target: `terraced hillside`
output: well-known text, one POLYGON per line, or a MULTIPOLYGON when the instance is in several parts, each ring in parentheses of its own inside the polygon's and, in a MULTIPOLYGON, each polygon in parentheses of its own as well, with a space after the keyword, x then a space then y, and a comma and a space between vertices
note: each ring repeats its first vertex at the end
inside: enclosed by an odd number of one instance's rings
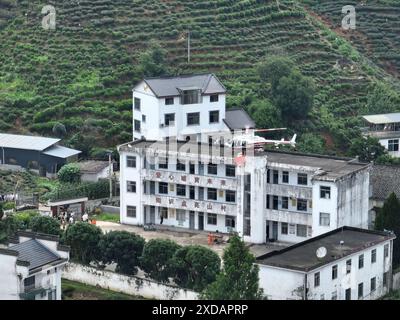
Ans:
MULTIPOLYGON (((174 73, 215 72, 225 83, 230 93, 229 106, 246 106, 259 96, 262 86, 256 72, 256 64, 273 54, 288 55, 297 62, 303 73, 312 77, 319 86, 313 111, 308 122, 293 124, 295 130, 300 133, 309 131, 326 136, 329 148, 345 150, 353 134, 352 128, 358 123, 357 116, 365 102, 367 94, 378 81, 390 86, 397 86, 399 82, 353 48, 350 43, 327 27, 304 2, 312 5, 314 1, 262 0, 82 0, 45 1, 55 6, 57 13, 57 26, 55 31, 46 31, 41 26, 43 0, 0 0, 0 8, 7 8, 8 13, 0 28, 0 131, 32 131, 49 135, 56 121, 66 125, 70 145, 80 148, 78 143, 89 135, 94 136, 93 145, 111 146, 131 139, 131 88, 142 77, 137 64, 139 55, 148 47, 150 40, 157 40, 168 52, 168 62, 174 73), (187 30, 191 30, 192 44, 191 62, 187 62, 185 37, 187 30)), ((332 5, 339 1, 323 1, 332 5)))
POLYGON ((356 48, 370 58, 395 77, 400 78, 400 1, 396 0, 372 1, 352 1, 344 0, 330 1, 304 0, 301 2, 309 4, 310 9, 319 14, 328 24, 333 29, 349 39, 356 48), (344 32, 340 28, 343 15, 341 15, 341 8, 346 5, 354 5, 356 10, 356 31, 344 32))

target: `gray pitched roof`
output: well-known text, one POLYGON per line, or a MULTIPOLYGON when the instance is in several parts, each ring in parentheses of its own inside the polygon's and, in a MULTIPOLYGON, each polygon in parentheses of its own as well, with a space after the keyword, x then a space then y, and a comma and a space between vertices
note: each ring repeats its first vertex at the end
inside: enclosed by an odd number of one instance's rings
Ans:
POLYGON ((249 128, 255 128, 255 123, 244 109, 240 108, 236 109, 234 109, 226 110, 225 118, 224 121, 230 130, 239 130, 249 128))
POLYGON ((18 252, 18 261, 24 261, 29 262, 29 270, 31 270, 39 267, 56 261, 61 259, 61 257, 57 255, 48 249, 38 241, 33 239, 11 246, 7 249, 18 252))
POLYGON ((29 150, 42 151, 52 146, 60 141, 60 139, 49 138, 36 136, 17 135, 13 134, 8 134, 0 133, 0 147, 9 148, 22 149, 29 150))
POLYGON ((55 145, 57 146, 53 146, 47 150, 46 150, 42 153, 44 154, 55 157, 65 159, 76 155, 81 153, 81 151, 61 146, 55 145))
POLYGON ((393 191, 400 199, 400 166, 390 165, 373 165, 371 169, 370 176, 370 182, 372 189, 372 199, 385 201, 393 191))
POLYGON ((180 94, 179 89, 195 89, 201 89, 202 93, 205 94, 226 93, 226 89, 214 74, 200 74, 198 75, 187 75, 172 77, 148 78, 144 80, 157 97, 166 97, 179 96, 180 94))
POLYGON ((80 169, 82 174, 83 173, 97 173, 110 166, 108 161, 103 161, 87 160, 89 161, 84 161, 76 163, 76 164, 80 169))

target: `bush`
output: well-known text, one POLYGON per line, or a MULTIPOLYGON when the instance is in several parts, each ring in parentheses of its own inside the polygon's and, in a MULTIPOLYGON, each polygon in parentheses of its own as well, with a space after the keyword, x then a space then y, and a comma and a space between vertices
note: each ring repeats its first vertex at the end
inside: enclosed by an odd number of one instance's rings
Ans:
POLYGON ((16 233, 16 232, 19 228, 19 223, 15 217, 16 216, 9 216, 3 220, 0 220, 0 243, 6 243, 9 237, 16 233))
POLYGON ((68 164, 63 166, 58 172, 58 177, 61 183, 79 183, 81 178, 81 174, 80 169, 77 165, 72 163, 73 164, 68 164))
POLYGON ((60 228, 60 223, 56 220, 50 217, 44 216, 34 216, 30 221, 29 228, 34 232, 60 236, 62 232, 60 228))

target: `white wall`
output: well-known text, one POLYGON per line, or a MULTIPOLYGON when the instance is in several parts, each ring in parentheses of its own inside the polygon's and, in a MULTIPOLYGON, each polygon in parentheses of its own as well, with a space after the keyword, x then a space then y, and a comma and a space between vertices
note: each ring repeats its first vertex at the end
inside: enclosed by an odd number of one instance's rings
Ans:
MULTIPOLYGON (((385 147, 386 150, 388 150, 388 148, 389 140, 399 140, 399 138, 390 138, 392 139, 380 139, 379 141, 381 145, 385 147)), ((390 152, 388 151, 389 154, 394 157, 400 157, 400 148, 399 151, 392 151, 390 152)))
POLYGON ((19 280, 17 276, 16 265, 17 256, 6 255, 0 253, 0 300, 19 300, 19 280))
POLYGON ((72 263, 69 263, 66 267, 62 277, 65 279, 82 283, 93 286, 98 286, 105 289, 132 295, 138 295, 149 299, 168 300, 198 300, 198 294, 194 291, 182 289, 178 287, 162 284, 148 279, 132 276, 128 276, 119 274, 109 271, 100 270, 95 268, 72 263))

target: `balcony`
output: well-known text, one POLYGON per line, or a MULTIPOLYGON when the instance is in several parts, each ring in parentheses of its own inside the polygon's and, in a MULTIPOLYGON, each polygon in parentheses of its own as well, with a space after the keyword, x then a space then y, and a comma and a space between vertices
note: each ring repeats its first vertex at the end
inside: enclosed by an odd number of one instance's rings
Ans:
POLYGON ((47 294, 47 291, 51 289, 46 289, 41 286, 29 285, 31 286, 26 286, 25 285, 24 290, 21 294, 20 292, 20 298, 23 300, 35 300, 35 298, 37 295, 41 295, 45 293, 47 294))
POLYGON ((210 187, 219 189, 236 190, 238 186, 238 179, 235 177, 228 177, 210 176, 189 174, 184 172, 173 172, 169 171, 157 170, 143 169, 142 174, 144 179, 150 181, 166 182, 176 184, 181 184, 193 186, 210 187))
POLYGON ((146 205, 179 209, 192 211, 203 212, 235 216, 237 215, 238 205, 234 204, 230 204, 218 202, 207 201, 195 200, 184 198, 175 197, 159 195, 143 195, 142 203, 146 205))
POLYGON ((278 210, 267 209, 266 212, 266 219, 272 221, 282 222, 291 224, 295 224, 312 225, 312 213, 305 212, 303 213, 294 211, 278 210))
POLYGON ((304 199, 312 199, 312 188, 310 187, 299 186, 295 185, 275 184, 267 184, 266 187, 266 193, 271 195, 287 197, 291 198, 304 199))

